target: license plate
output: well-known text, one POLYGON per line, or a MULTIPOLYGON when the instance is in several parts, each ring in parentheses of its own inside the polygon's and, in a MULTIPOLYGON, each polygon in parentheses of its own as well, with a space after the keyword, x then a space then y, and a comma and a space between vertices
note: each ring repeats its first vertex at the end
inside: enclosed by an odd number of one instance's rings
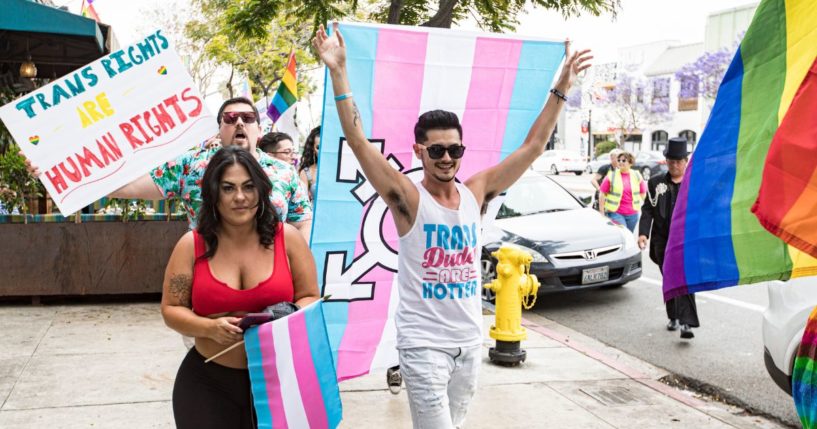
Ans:
POLYGON ((599 267, 582 270, 582 284, 588 284, 601 282, 609 280, 609 268, 610 267, 606 266, 599 267))

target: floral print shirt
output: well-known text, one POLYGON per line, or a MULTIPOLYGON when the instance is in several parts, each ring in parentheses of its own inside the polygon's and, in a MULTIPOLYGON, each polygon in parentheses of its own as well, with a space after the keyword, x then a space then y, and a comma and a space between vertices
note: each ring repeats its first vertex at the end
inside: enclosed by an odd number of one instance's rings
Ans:
MULTIPOLYGON (((196 227, 197 215, 202 203, 201 192, 201 182, 206 168, 210 159, 220 148, 211 149, 194 149, 173 160, 161 165, 150 172, 151 177, 166 198, 180 197, 185 209, 191 229, 196 227)), ((270 179, 272 186, 271 201, 281 219, 289 223, 310 220, 313 215, 307 192, 301 183, 299 176, 293 166, 270 156, 257 149, 258 161, 270 179)))

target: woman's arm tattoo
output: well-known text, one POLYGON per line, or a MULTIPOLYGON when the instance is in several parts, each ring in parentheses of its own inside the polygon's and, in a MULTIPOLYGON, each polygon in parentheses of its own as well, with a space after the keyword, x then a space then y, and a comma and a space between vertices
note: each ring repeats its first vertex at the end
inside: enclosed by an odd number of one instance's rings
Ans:
POLYGON ((183 306, 190 308, 192 308, 191 291, 192 293, 192 276, 185 274, 178 274, 172 276, 170 280, 169 291, 172 297, 173 297, 183 306))

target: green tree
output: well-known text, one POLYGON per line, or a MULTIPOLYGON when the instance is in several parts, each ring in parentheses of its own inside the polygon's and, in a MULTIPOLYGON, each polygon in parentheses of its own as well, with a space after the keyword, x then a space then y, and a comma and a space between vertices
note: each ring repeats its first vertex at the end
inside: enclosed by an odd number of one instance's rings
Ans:
POLYGON ((620 6, 620 0, 434 0, 372 0, 360 6, 359 0, 300 0, 296 1, 274 0, 245 0, 231 3, 224 12, 228 21, 238 35, 257 35, 266 30, 266 26, 274 17, 286 15, 300 22, 312 22, 312 30, 320 24, 335 19, 344 18, 361 11, 366 15, 365 20, 394 24, 417 25, 446 28, 469 17, 474 18, 482 29, 496 32, 513 31, 518 24, 517 16, 524 10, 526 3, 531 3, 535 7, 557 10, 567 17, 586 12, 596 16, 605 13, 615 14, 620 6))
POLYGON ((262 93, 269 102, 277 83, 281 80, 291 50, 295 51, 298 68, 298 92, 300 97, 309 93, 315 89, 306 79, 304 71, 316 67, 316 59, 305 50, 309 45, 312 33, 309 26, 284 17, 276 17, 261 24, 260 30, 252 34, 239 35, 234 32, 225 12, 234 7, 235 2, 227 0, 194 0, 193 5, 201 13, 189 21, 185 29, 185 34, 193 43, 198 45, 205 56, 230 68, 230 77, 227 82, 228 96, 233 96, 232 78, 238 72, 249 78, 256 93, 262 93))

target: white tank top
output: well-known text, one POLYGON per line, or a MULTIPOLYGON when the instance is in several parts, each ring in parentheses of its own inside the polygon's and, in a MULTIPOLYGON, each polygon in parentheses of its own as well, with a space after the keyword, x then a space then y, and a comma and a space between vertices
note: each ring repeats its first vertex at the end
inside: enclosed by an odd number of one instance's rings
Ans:
POLYGON ((448 348, 478 345, 482 342, 481 281, 480 263, 481 241, 480 209, 474 196, 468 188, 461 184, 456 184, 460 197, 459 211, 442 207, 421 184, 416 183, 420 198, 416 219, 410 230, 399 239, 398 276, 399 303, 396 314, 397 348, 431 347, 448 348))

